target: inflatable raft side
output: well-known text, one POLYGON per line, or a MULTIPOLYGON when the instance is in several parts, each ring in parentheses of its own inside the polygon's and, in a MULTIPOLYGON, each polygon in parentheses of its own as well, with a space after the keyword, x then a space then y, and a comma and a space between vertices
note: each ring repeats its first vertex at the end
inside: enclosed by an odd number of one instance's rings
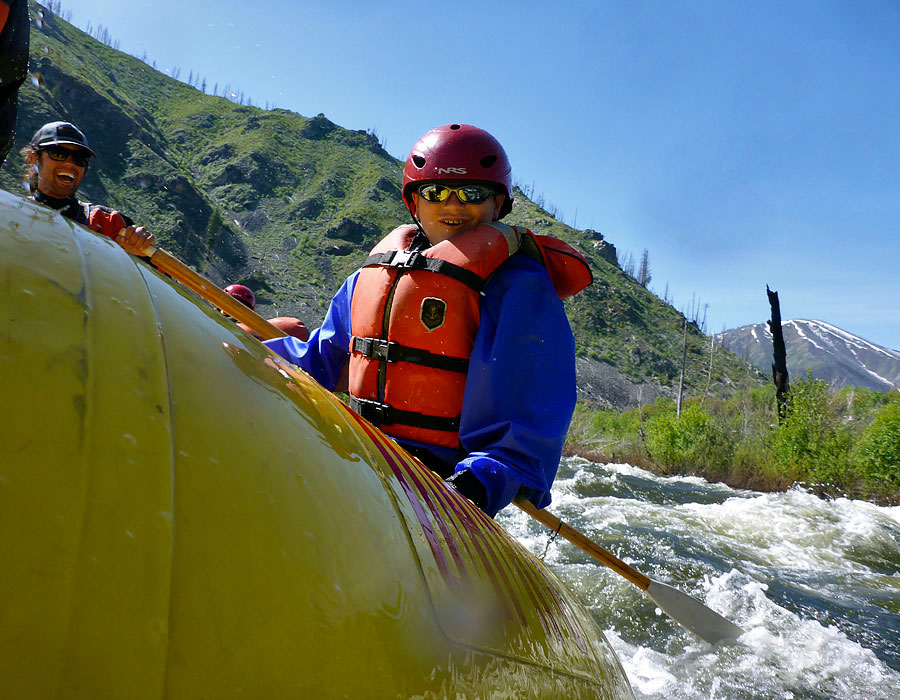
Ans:
POLYGON ((597 626, 554 576, 488 519, 325 391, 187 292, 127 256, 120 248, 38 206, 0 191, 0 376, 6 397, 0 409, 0 551, 7 574, 0 577, 0 673, 10 697, 86 698, 373 697, 632 697, 623 673, 597 626))
POLYGON ((62 697, 95 690, 100 679, 111 688, 142 691, 132 697, 161 697, 166 652, 172 525, 172 478, 158 479, 157 470, 172 470, 168 396, 163 357, 147 292, 120 299, 117 291, 144 287, 136 266, 120 264, 109 245, 46 210, 7 196, 2 200, 4 229, 0 234, 4 304, 0 305, 0 358, 3 390, 0 492, 0 545, 5 573, 0 579, 3 608, 0 636, 4 691, 11 697, 62 697), (112 641, 118 658, 140 658, 142 663, 96 665, 109 652, 112 641), (140 626, 121 623, 136 615, 148 623, 140 626), (103 307, 104 323, 96 323, 93 308, 103 307))

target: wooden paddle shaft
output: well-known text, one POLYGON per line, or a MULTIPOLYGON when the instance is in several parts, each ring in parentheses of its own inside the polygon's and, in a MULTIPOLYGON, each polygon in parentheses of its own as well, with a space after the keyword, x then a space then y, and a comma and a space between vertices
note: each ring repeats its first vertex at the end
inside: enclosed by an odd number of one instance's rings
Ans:
POLYGON ((538 510, 529 500, 515 501, 515 504, 533 518, 560 535, 568 541, 600 562, 628 580, 642 590, 646 591, 651 583, 650 579, 621 560, 607 550, 591 540, 578 530, 570 526, 551 513, 545 510, 538 510))
POLYGON ((150 247, 143 253, 150 257, 150 263, 159 270, 168 274, 173 278, 246 326, 263 340, 281 337, 286 334, 261 317, 248 307, 190 268, 172 255, 160 248, 150 247))

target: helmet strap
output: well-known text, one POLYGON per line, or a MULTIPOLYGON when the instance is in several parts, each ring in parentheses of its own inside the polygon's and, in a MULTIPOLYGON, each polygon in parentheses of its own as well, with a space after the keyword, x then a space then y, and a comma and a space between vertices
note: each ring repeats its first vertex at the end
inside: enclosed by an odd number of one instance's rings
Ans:
POLYGON ((418 218, 410 212, 413 223, 418 232, 426 235, 418 218))

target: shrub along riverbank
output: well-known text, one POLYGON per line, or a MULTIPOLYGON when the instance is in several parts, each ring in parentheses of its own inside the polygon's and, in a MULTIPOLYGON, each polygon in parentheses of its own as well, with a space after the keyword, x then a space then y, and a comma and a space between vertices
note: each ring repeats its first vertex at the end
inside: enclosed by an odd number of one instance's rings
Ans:
POLYGON ((652 404, 622 412, 577 406, 566 445, 566 454, 603 462, 624 462, 666 475, 695 475, 735 487, 766 491, 784 490, 798 483, 824 497, 848 496, 884 504, 900 504, 900 392, 880 393, 866 389, 846 388, 831 394, 825 382, 808 377, 792 383, 784 416, 779 422, 773 386, 747 387, 726 400, 705 398, 685 400, 679 417, 673 400, 661 398, 652 404))

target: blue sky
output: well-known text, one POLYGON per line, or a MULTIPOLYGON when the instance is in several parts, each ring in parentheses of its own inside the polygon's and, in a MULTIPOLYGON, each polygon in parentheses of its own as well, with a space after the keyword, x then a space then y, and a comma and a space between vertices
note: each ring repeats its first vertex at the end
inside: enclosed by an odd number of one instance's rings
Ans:
POLYGON ((228 83, 260 105, 273 104, 309 116, 321 113, 348 129, 375 129, 393 155, 403 158, 420 134, 435 126, 462 120, 492 131, 507 148, 516 177, 558 208, 567 223, 597 229, 623 253, 648 250, 653 290, 662 296, 667 286, 677 308, 708 304, 709 331, 767 320, 766 283, 779 292, 783 318, 821 319, 887 347, 900 349, 900 5, 895 0, 814 0, 730 2, 723 0, 621 0, 464 3, 238 0, 62 0, 76 26, 103 24, 124 51, 153 60, 161 70, 200 73, 209 86, 228 83))

